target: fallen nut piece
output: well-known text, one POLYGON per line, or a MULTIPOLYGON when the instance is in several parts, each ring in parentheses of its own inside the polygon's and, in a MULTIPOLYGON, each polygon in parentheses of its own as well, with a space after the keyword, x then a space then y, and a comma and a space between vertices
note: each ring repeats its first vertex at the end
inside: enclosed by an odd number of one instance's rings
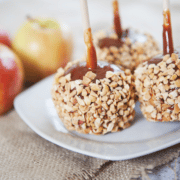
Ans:
POLYGON ((125 72, 118 67, 114 65, 110 65, 106 62, 98 62, 99 66, 98 67, 104 68, 105 72, 100 72, 101 69, 97 70, 96 73, 88 69, 87 73, 83 67, 87 64, 84 62, 71 62, 71 65, 68 64, 63 70, 59 69, 55 77, 52 89, 52 98, 56 109, 60 118, 67 129, 71 131, 73 130, 77 131, 81 133, 96 134, 96 135, 109 133, 110 132, 116 132, 129 127, 135 115, 134 107, 135 105, 135 93, 134 78, 129 71, 125 71, 125 72), (73 72, 71 68, 80 67, 81 70, 76 71, 85 73, 80 78, 79 74, 75 80, 73 72), (61 75, 57 74, 60 73, 61 75))

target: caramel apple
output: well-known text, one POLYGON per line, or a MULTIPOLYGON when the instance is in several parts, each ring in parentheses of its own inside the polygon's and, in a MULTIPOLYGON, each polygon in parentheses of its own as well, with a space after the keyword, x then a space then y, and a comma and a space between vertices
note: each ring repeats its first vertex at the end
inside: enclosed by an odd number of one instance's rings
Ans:
MULTIPOLYGON (((135 114, 134 108, 135 106, 135 89, 133 76, 131 74, 130 70, 125 70, 118 66, 97 60, 96 53, 92 39, 91 29, 88 24, 85 28, 84 34, 84 38, 87 49, 87 56, 86 61, 69 62, 65 68, 60 68, 55 76, 52 91, 52 98, 56 109, 60 118, 68 130, 74 130, 83 133, 95 134, 95 135, 118 131, 129 127, 134 118, 135 114)), ((86 0, 81 0, 82 5, 84 8, 82 10, 87 17, 87 12, 84 12, 87 7, 86 0)))
POLYGON ((114 27, 114 31, 109 32, 104 30, 99 31, 95 34, 95 38, 94 42, 97 49, 97 56, 99 60, 105 60, 110 63, 117 64, 129 69, 133 72, 138 65, 143 62, 148 60, 159 53, 160 53, 159 48, 156 41, 154 39, 150 34, 143 34, 138 31, 131 28, 124 29, 121 27, 121 23, 118 8, 118 2, 117 0, 113 0, 114 27))
POLYGON ((139 96, 139 100, 141 103, 141 109, 144 115, 148 121, 160 121, 160 122, 180 120, 180 59, 178 51, 174 50, 173 43, 171 25, 170 11, 168 7, 169 2, 164 0, 164 8, 163 15, 164 19, 163 28, 163 54, 153 57, 150 61, 146 62, 139 66, 135 72, 136 80, 135 82, 137 91, 139 96))

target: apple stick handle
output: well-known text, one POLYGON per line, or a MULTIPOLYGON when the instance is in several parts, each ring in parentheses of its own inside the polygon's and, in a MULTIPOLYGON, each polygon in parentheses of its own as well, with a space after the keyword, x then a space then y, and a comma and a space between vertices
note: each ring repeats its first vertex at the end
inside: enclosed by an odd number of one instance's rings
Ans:
POLYGON ((170 4, 169 6, 169 0, 163 0, 163 10, 165 10, 169 9, 170 4))
POLYGON ((87 68, 94 69, 97 67, 97 58, 95 48, 93 44, 92 34, 91 31, 89 19, 89 15, 88 11, 87 0, 80 0, 82 16, 83 27, 84 31, 84 41, 86 45, 87 49, 87 59, 86 57, 87 64, 87 68))
POLYGON ((85 30, 84 33, 84 39, 87 49, 87 55, 86 60, 87 64, 87 68, 94 69, 97 67, 97 60, 96 51, 92 41, 92 37, 91 28, 89 28, 85 30))
POLYGON ((163 53, 164 55, 169 54, 171 55, 174 51, 173 40, 172 35, 171 20, 170 12, 169 7, 169 0, 163 0, 163 53))
POLYGON ((120 18, 119 14, 118 1, 119 0, 113 0, 113 7, 114 21, 114 27, 116 34, 117 34, 119 39, 121 38, 122 34, 122 30, 120 18))
POLYGON ((89 28, 90 28, 89 16, 88 9, 87 0, 80 0, 81 8, 82 18, 83 26, 83 30, 85 30, 89 28))

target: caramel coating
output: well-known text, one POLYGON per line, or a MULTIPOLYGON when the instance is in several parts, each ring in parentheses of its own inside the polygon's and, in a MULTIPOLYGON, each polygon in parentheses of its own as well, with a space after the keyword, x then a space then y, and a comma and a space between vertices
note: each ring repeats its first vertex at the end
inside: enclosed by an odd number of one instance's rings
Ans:
POLYGON ((137 66, 141 63, 150 59, 154 56, 160 53, 159 48, 157 43, 151 35, 147 34, 142 34, 138 32, 131 29, 128 29, 123 31, 125 35, 119 40, 121 45, 120 47, 114 46, 113 45, 106 47, 100 48, 99 45, 100 40, 104 38, 111 38, 117 40, 118 40, 118 36, 114 33, 110 33, 110 35, 105 31, 100 31, 96 33, 95 32, 94 39, 95 45, 97 52, 97 56, 99 60, 106 61, 113 64, 120 65, 126 69, 130 69, 132 73, 133 73, 137 66), (129 32, 126 36, 127 30, 129 32))

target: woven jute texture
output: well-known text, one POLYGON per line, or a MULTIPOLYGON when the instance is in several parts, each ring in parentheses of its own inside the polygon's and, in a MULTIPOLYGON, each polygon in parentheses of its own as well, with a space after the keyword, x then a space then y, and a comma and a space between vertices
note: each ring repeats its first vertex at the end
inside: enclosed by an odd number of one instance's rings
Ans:
POLYGON ((135 179, 139 177, 148 178, 147 174, 156 167, 167 163, 175 158, 179 156, 180 144, 167 149, 142 157, 134 159, 122 161, 107 161, 82 155, 65 149, 51 143, 42 138, 32 131, 23 121, 14 110, 13 110, 5 115, 0 117, 0 180, 63 180, 89 180, 93 179, 98 180, 110 180, 108 179, 117 180, 127 180, 132 178, 135 179))

